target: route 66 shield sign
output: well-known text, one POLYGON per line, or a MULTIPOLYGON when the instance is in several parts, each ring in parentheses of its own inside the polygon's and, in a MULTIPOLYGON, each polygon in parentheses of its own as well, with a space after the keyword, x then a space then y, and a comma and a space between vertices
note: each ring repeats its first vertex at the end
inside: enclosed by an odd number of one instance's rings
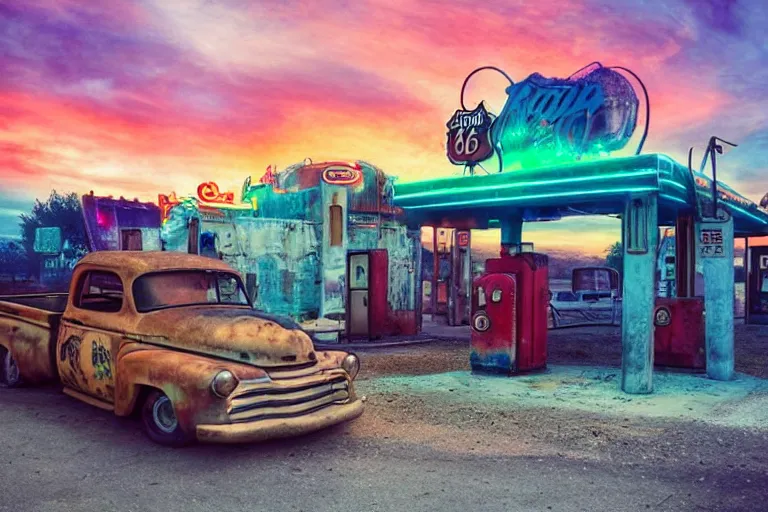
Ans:
POLYGON ((490 157, 494 153, 490 137, 490 129, 494 118, 486 109, 482 101, 473 111, 457 110, 447 124, 447 157, 454 165, 473 165, 490 157))

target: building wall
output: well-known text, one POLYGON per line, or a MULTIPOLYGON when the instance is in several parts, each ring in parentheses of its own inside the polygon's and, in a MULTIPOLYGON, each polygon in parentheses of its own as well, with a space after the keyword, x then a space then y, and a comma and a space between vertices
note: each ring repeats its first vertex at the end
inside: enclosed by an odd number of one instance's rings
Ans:
POLYGON ((160 229, 161 223, 159 207, 152 203, 144 203, 136 200, 132 201, 121 198, 101 197, 88 194, 82 197, 82 204, 87 236, 92 250, 121 250, 121 229, 137 229, 141 231, 142 243, 142 249, 146 251, 161 250, 161 238, 160 229))
POLYGON ((200 218, 200 233, 213 231, 217 236, 222 258, 243 274, 249 292, 255 292, 255 306, 270 313, 289 315, 300 321, 322 317, 343 320, 346 316, 347 289, 346 280, 348 251, 386 249, 388 253, 389 277, 388 297, 390 330, 395 334, 416 333, 420 286, 418 265, 421 247, 419 230, 409 232, 404 225, 391 219, 393 212, 391 178, 370 167, 364 174, 364 187, 331 186, 319 177, 306 188, 305 175, 299 171, 282 184, 286 189, 276 189, 269 185, 258 185, 244 188, 246 199, 256 199, 256 209, 245 214, 216 221, 201 215, 193 203, 183 203, 173 207, 163 229, 163 239, 166 250, 187 252, 189 223, 192 218, 200 218), (334 204, 341 208, 341 244, 332 246, 331 208, 334 204))
POLYGON ((248 274, 252 274, 258 290, 254 302, 256 307, 267 312, 291 316, 301 320, 316 318, 320 315, 320 261, 318 235, 318 226, 305 221, 282 219, 250 218, 237 219, 234 225, 238 240, 238 254, 234 256, 224 256, 224 260, 229 262, 242 273, 248 281, 248 274))
POLYGON ((209 216, 203 215, 193 207, 181 204, 172 208, 168 219, 163 228, 163 240, 167 251, 188 252, 189 223, 193 218, 200 221, 200 234, 207 232, 215 234, 217 241, 217 249, 223 260, 241 273, 247 287, 253 284, 248 291, 257 308, 270 313, 290 316, 300 320, 317 318, 320 313, 320 249, 319 236, 320 226, 315 223, 299 220, 252 217, 247 215, 227 212, 222 218, 215 220, 209 216))
POLYGON ((343 319, 345 315, 346 291, 346 262, 349 239, 348 232, 347 187, 331 186, 321 182, 320 187, 322 202, 322 221, 321 236, 322 243, 321 256, 322 274, 321 307, 320 314, 322 318, 343 319), (338 246, 331 246, 331 205, 341 206, 342 210, 342 243, 338 246))

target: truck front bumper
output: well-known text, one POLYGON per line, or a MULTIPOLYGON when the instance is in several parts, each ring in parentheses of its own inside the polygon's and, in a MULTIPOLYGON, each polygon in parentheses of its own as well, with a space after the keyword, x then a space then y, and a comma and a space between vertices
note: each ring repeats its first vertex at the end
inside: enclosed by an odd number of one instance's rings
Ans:
POLYGON ((260 420, 240 423, 198 425, 196 429, 197 439, 202 442, 229 443, 242 443, 297 436, 320 430, 327 427, 355 419, 363 413, 364 408, 362 400, 358 399, 352 402, 345 404, 327 406, 318 411, 296 417, 275 419, 260 420))

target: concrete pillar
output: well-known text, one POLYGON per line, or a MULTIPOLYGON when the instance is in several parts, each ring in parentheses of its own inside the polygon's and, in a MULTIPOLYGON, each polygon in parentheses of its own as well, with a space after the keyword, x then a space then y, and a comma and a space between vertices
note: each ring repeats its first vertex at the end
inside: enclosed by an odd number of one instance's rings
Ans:
POLYGON ((697 257, 702 266, 704 282, 705 323, 707 374, 711 379, 724 381, 734 378, 734 274, 733 257, 734 241, 733 220, 725 210, 718 208, 717 219, 706 218, 697 224, 697 257))
POLYGON ((624 259, 623 263, 622 366, 621 390, 631 394, 646 394, 652 392, 653 358, 653 337, 654 331, 653 318, 655 298, 655 272, 658 242, 658 222, 657 199, 654 195, 633 198, 627 202, 622 221, 624 259))
POLYGON ((522 232, 523 220, 521 215, 513 214, 506 218, 500 219, 501 231, 501 250, 502 254, 508 254, 510 248, 514 247, 521 243, 522 243, 522 232))

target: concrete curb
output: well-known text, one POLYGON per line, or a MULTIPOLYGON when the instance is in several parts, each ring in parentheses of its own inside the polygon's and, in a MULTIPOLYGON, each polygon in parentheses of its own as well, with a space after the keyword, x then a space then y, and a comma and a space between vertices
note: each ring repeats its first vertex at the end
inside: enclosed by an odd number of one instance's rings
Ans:
POLYGON ((454 338, 435 336, 423 339, 413 339, 400 341, 388 342, 348 343, 324 344, 319 344, 315 343, 315 348, 318 350, 329 350, 340 349, 344 350, 349 349, 370 349, 385 348, 425 344, 443 341, 452 341, 456 339, 454 338))

